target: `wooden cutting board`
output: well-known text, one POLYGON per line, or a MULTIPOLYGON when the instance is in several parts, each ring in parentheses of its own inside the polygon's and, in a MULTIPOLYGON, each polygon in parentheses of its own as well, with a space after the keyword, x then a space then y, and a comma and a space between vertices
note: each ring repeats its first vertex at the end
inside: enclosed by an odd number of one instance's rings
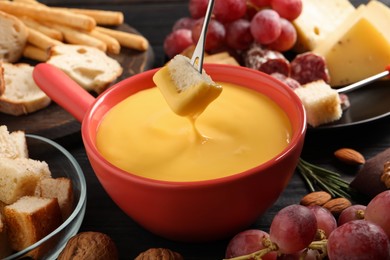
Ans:
MULTIPOLYGON (((24 130, 26 133, 40 135, 52 139, 60 138, 79 132, 82 124, 76 120, 65 110, 53 102, 48 107, 30 114, 21 116, 13 116, 0 113, 0 125, 6 125, 10 131, 20 130, 24 130)), ((109 55, 117 60, 123 67, 123 72, 116 82, 120 81, 131 76, 147 70, 153 68, 154 54, 152 49, 150 46, 147 51, 141 52, 126 48, 122 48, 119 55, 109 55)), ((140 34, 135 29, 126 24, 118 26, 118 30, 140 34)))

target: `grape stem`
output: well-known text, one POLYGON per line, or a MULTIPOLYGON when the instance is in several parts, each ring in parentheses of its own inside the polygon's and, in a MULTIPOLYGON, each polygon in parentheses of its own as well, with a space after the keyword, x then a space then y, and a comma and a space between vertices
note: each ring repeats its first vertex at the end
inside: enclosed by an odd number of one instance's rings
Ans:
POLYGON ((349 185, 350 184, 341 178, 340 174, 320 167, 312 164, 300 158, 297 167, 298 170, 308 187, 313 193, 316 189, 320 189, 328 192, 334 197, 340 197, 351 198, 351 191, 349 185))
POLYGON ((267 237, 265 238, 264 238, 262 242, 264 246, 264 248, 250 254, 239 256, 231 258, 225 259, 223 260, 247 260, 252 259, 257 260, 261 260, 263 256, 270 252, 274 251, 278 251, 278 246, 274 243, 267 237))

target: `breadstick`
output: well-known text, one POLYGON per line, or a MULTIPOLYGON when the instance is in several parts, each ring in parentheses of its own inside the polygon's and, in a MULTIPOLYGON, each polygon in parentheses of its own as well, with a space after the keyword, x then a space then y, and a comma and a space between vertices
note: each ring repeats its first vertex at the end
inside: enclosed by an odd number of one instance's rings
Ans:
POLYGON ((57 7, 52 7, 55 9, 64 10, 79 14, 81 14, 89 16, 95 19, 96 23, 100 25, 109 25, 111 26, 118 25, 122 24, 124 20, 124 16, 122 12, 116 11, 99 10, 93 9, 70 8, 57 7))
POLYGON ((63 36, 61 32, 37 22, 34 20, 30 18, 26 17, 18 17, 26 26, 41 32, 49 37, 59 41, 63 41, 63 36))
POLYGON ((107 45, 102 41, 89 35, 86 33, 76 30, 72 28, 56 24, 52 24, 51 26, 56 29, 62 32, 64 36, 64 40, 69 43, 73 44, 77 44, 90 46, 95 47, 105 52, 107 51, 107 45))
POLYGON ((43 62, 47 61, 49 57, 49 53, 46 51, 30 44, 26 44, 26 45, 23 51, 23 56, 26 58, 34 60, 43 62))
POLYGON ((93 37, 94 37, 106 43, 107 47, 107 51, 114 54, 119 54, 121 49, 120 42, 119 44, 118 40, 106 34, 100 32, 96 30, 92 30, 89 34, 93 37))
POLYGON ((64 44, 62 42, 51 38, 44 34, 32 28, 29 28, 28 26, 28 32, 29 30, 27 41, 31 44, 41 49, 46 50, 53 46, 60 44, 64 44))
POLYGON ((96 26, 96 30, 111 36, 117 39, 122 46, 138 50, 143 51, 147 50, 148 48, 149 43, 148 43, 147 39, 140 35, 135 34, 106 28, 98 26, 96 26))
POLYGON ((35 0, 13 0, 13 2, 17 2, 26 4, 30 4, 44 6, 47 6, 35 0))
POLYGON ((27 16, 32 18, 38 21, 43 21, 65 25, 67 26, 89 31, 93 29, 96 25, 96 21, 92 18, 88 16, 80 14, 76 14, 71 12, 61 10, 57 10, 43 6, 32 4, 27 4, 15 2, 4 1, 0 1, 0 10, 18 16, 27 16))

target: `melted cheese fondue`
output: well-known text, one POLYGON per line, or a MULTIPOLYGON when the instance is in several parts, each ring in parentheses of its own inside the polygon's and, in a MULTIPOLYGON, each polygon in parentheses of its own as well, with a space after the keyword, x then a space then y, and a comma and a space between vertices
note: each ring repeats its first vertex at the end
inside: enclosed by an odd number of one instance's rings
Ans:
POLYGON ((142 91, 125 99, 110 110, 103 119, 99 127, 96 140, 98 149, 105 158, 114 165, 128 172, 141 176, 158 180, 179 181, 192 181, 213 179, 238 173, 254 167, 272 158, 278 154, 286 147, 290 140, 291 130, 290 122, 280 107, 267 97, 254 91, 231 84, 219 83, 224 87, 221 95, 209 105, 202 115, 198 117, 195 123, 196 131, 188 118, 176 115, 170 108, 156 87, 142 91), (202 134, 200 139, 197 131, 202 134))

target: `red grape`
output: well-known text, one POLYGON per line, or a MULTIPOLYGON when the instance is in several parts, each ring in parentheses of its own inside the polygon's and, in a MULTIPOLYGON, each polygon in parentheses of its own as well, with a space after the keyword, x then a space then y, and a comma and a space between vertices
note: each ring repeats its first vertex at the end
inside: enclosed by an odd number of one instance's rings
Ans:
POLYGON ((342 211, 338 218, 338 225, 340 226, 345 223, 353 220, 364 219, 364 214, 366 207, 365 205, 356 204, 347 208, 342 211))
POLYGON ((281 253, 288 254, 299 252, 308 246, 313 240, 316 234, 317 228, 317 221, 313 212, 308 208, 304 206, 296 204, 293 204, 280 210, 274 217, 270 227, 270 238, 272 242, 276 243, 281 253))
POLYGON ((250 0, 249 2, 253 4, 255 6, 259 8, 267 7, 271 5, 271 0, 250 0))
POLYGON ((190 0, 189 3, 189 11, 192 18, 197 19, 201 18, 201 17, 205 16, 209 0, 190 0))
POLYGON ((301 14, 303 5, 302 4, 302 0, 271 0, 271 7, 282 17, 286 19, 291 21, 295 19, 301 14))
MULTIPOLYGON (((224 26, 218 21, 214 19, 211 19, 209 23, 208 28, 206 35, 206 39, 205 48, 206 51, 212 51, 222 47, 224 45, 225 41, 225 37, 226 31, 224 26)), ((192 29, 192 36, 193 42, 197 42, 200 36, 204 20, 204 18, 203 18, 196 20, 192 29)))
POLYGON ((365 219, 378 225, 383 229, 389 238, 390 238, 390 216, 389 212, 390 206, 390 190, 386 190, 386 191, 380 193, 373 198, 368 204, 365 211, 365 219))
POLYGON ((192 30, 193 25, 195 21, 193 18, 189 17, 183 17, 179 19, 174 23, 174 24, 172 28, 173 31, 180 29, 187 29, 192 30))
POLYGON ((253 37, 250 31, 250 23, 248 20, 244 19, 240 19, 226 25, 226 45, 231 48, 239 50, 243 50, 248 49, 253 42, 253 37))
POLYGON ((185 49, 191 45, 193 44, 191 30, 185 29, 179 29, 172 32, 165 38, 163 47, 166 54, 169 58, 171 58, 180 53, 185 49))
POLYGON ((213 10, 213 14, 215 15, 215 19, 223 23, 231 22, 243 17, 246 13, 247 4, 246 6, 246 0, 216 0, 215 3, 213 10))
MULTIPOLYGON (((231 258, 246 255, 260 250, 265 248, 262 242, 264 238, 269 237, 269 234, 261 230, 254 229, 250 229, 241 232, 235 235, 229 242, 226 249, 225 258, 231 258)), ((276 252, 269 252, 260 259, 267 260, 275 260, 277 255, 276 252)))
POLYGON ((280 17, 276 11, 269 9, 264 9, 256 13, 251 22, 251 32, 254 38, 258 43, 263 44, 269 44, 277 39, 281 33, 281 26, 280 17))
POLYGON ((268 48, 282 52, 290 49, 295 45, 297 38, 297 33, 295 28, 290 21, 287 20, 283 18, 280 19, 281 25, 281 32, 278 38, 267 46, 270 47, 268 48))
POLYGON ((346 223, 332 232, 328 239, 327 245, 328 257, 333 260, 348 260, 352 259, 367 260, 377 259, 388 260, 390 259, 390 245, 389 240, 382 228, 381 228, 375 224, 365 220, 354 220, 346 223))
POLYGON ((335 218, 332 213, 328 210, 320 206, 316 205, 308 206, 308 208, 315 214, 317 221, 317 228, 323 230, 325 234, 326 238, 327 236, 328 238, 332 231, 336 229, 337 227, 337 222, 335 218))

